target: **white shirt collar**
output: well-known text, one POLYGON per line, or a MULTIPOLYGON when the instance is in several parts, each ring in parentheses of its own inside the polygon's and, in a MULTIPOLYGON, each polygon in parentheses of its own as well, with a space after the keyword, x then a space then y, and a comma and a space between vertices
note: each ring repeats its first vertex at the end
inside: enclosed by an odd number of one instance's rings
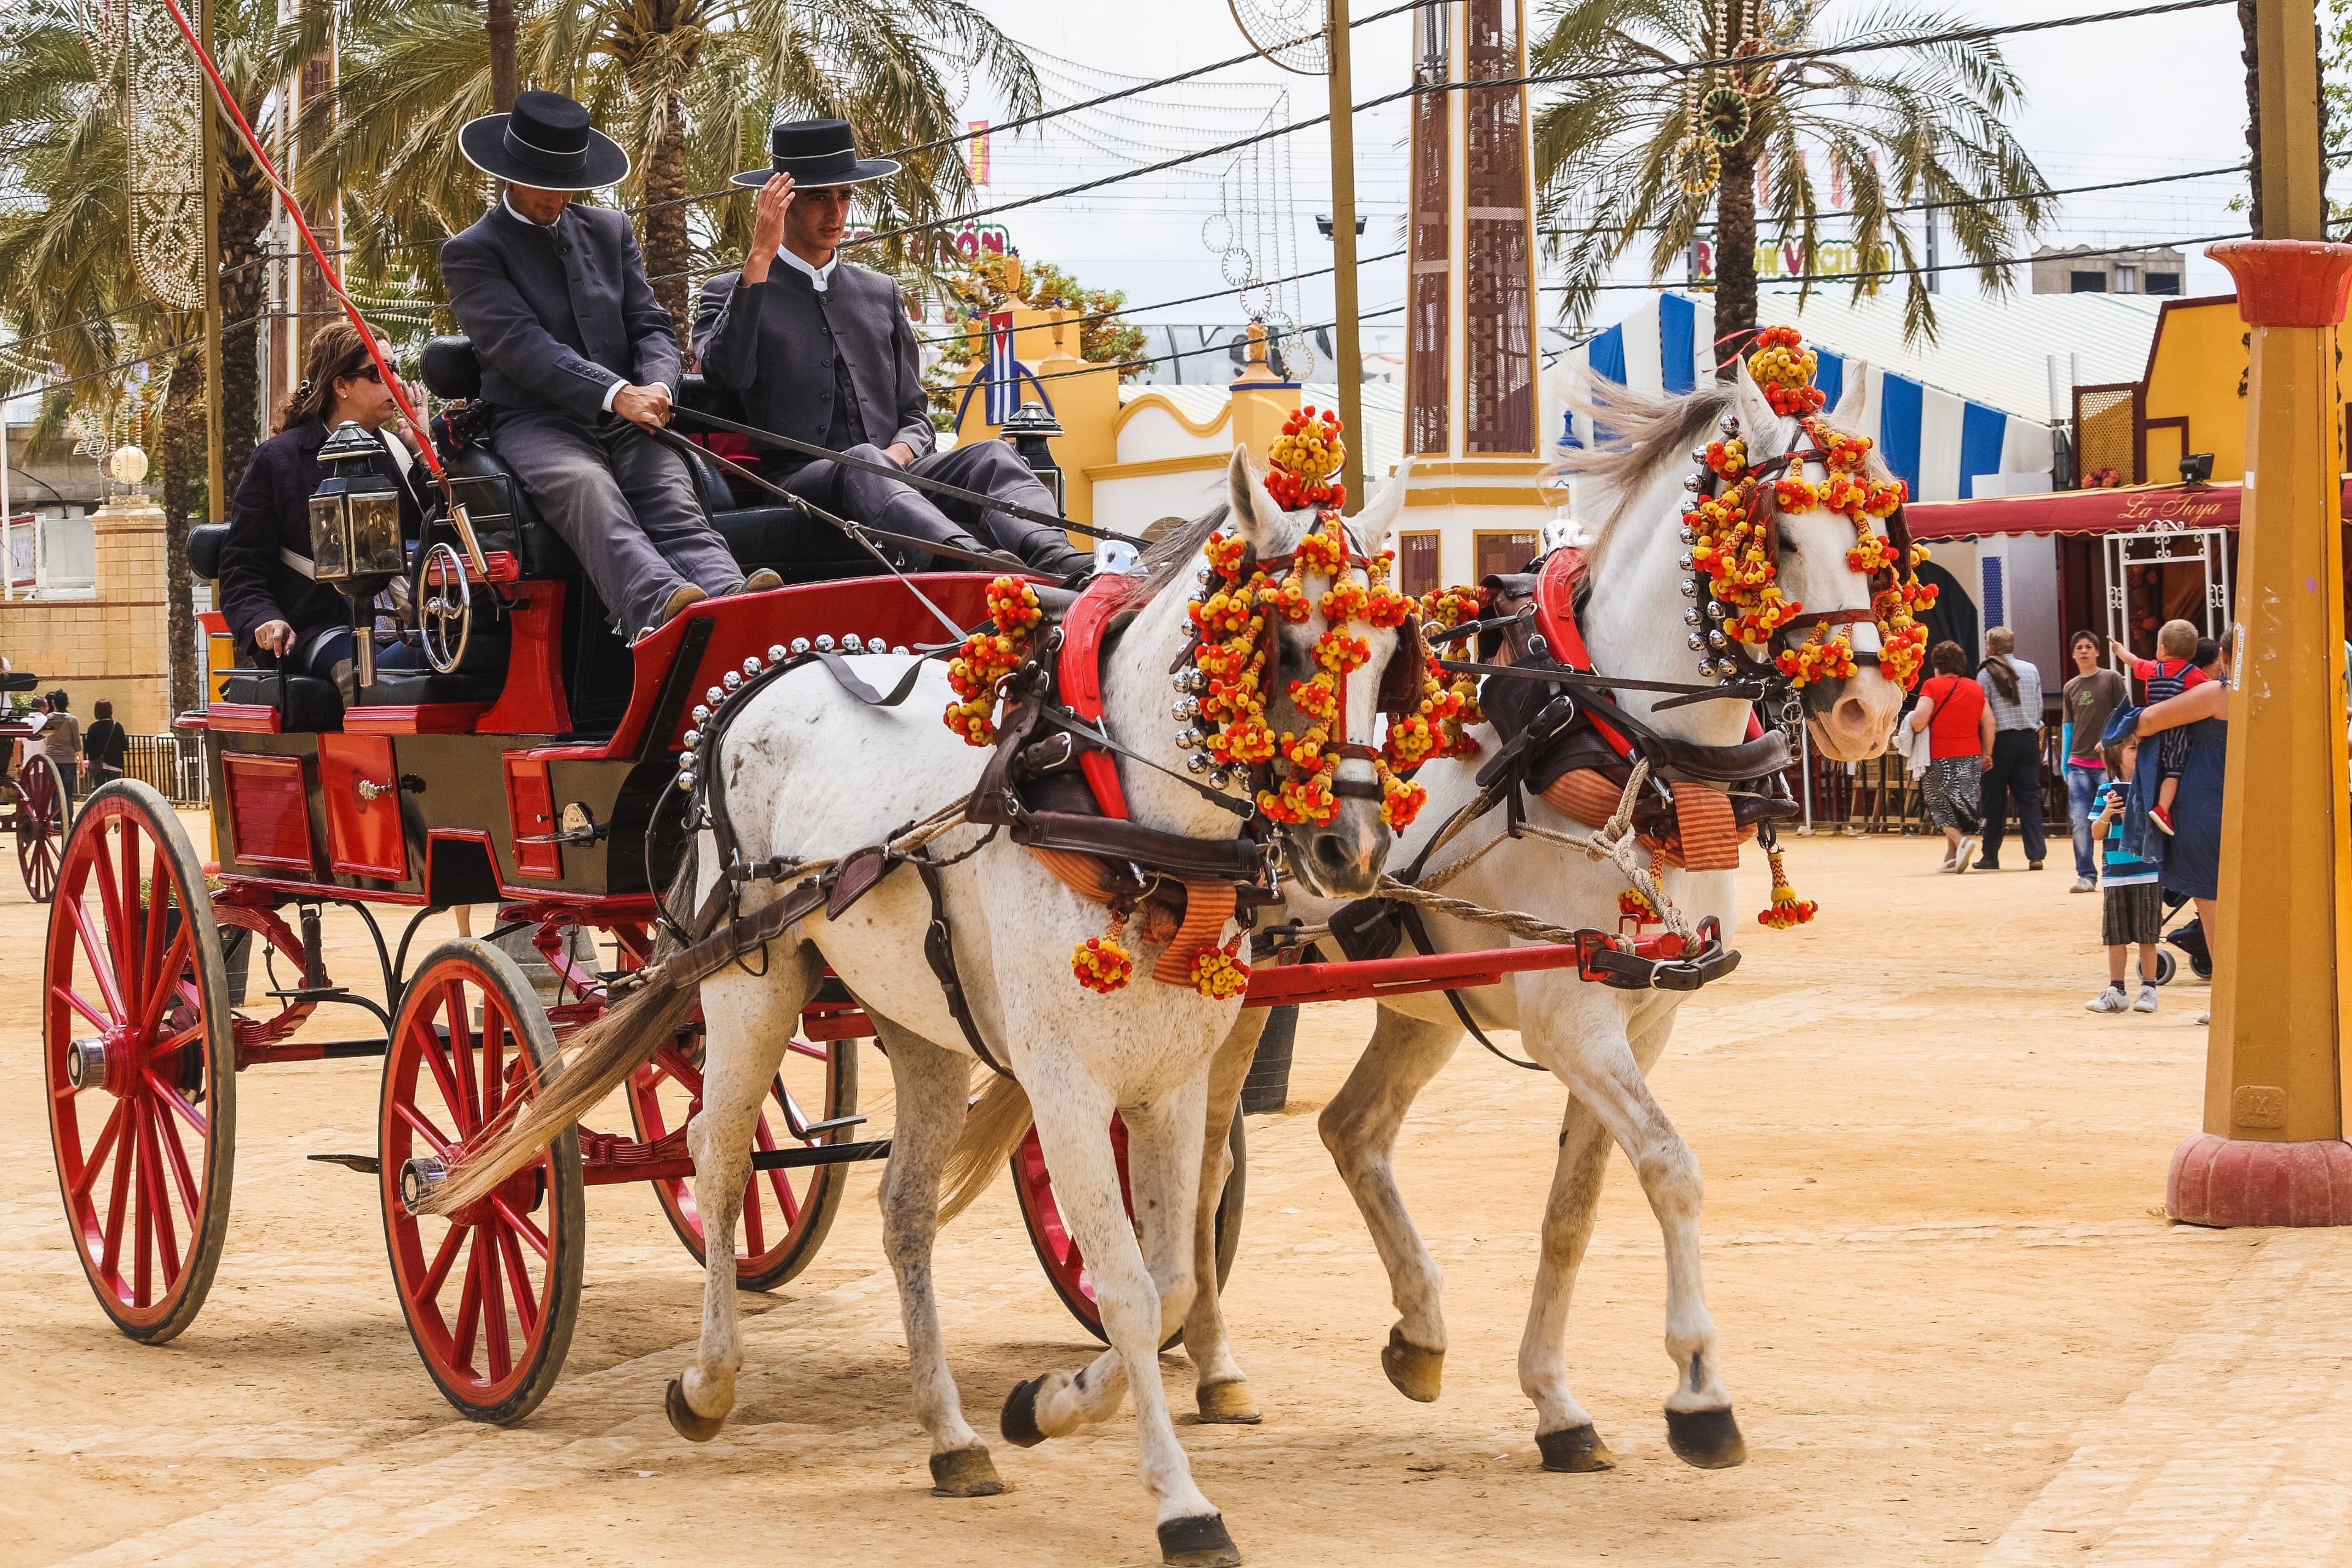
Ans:
POLYGON ((778 259, 787 263, 810 279, 815 291, 821 293, 828 292, 830 281, 839 259, 837 250, 823 268, 816 268, 787 248, 779 247, 778 259))
POLYGON ((502 192, 499 203, 509 216, 519 222, 545 230, 551 231, 560 225, 561 214, 557 224, 541 224, 522 214, 513 206, 507 195, 502 192))

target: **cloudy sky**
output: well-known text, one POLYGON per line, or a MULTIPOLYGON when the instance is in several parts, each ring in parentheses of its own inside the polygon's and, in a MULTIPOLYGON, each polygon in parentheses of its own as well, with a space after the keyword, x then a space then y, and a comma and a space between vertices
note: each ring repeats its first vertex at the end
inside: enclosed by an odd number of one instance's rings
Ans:
MULTIPOLYGON (((2017 129, 2053 187, 2214 167, 2243 159, 2244 101, 2235 11, 2220 5, 2170 16, 2025 35, 2003 41, 2027 94, 2017 129)), ((1286 137, 1287 168, 1271 153, 1254 166, 1228 158, 1003 215, 999 219, 1025 256, 1063 264, 1092 285, 1122 288, 1137 305, 1223 288, 1218 244, 1238 220, 1242 240, 1283 260, 1260 275, 1328 265, 1329 248, 1312 223, 1328 206, 1328 142, 1319 125, 1286 137), (1279 192, 1290 193, 1286 226, 1279 192)), ((1326 108, 1326 81, 1254 63, 1108 110, 1091 111, 1016 136, 992 137, 990 200, 1002 203, 1226 140, 1280 119, 1307 120, 1326 108)), ((981 0, 982 9, 1034 53, 1055 103, 1238 54, 1245 46, 1225 0, 1175 0, 1162 6, 1107 8, 1073 0, 981 0)), ((2228 176, 2065 200, 2044 239, 2061 245, 2152 244, 2230 232, 2244 221, 2227 207, 2243 180, 2228 176)), ((1360 204, 1370 218, 1365 253, 1396 248, 1405 191, 1402 104, 1360 115, 1356 137, 1360 204)), ((1356 99, 1398 90, 1409 81, 1410 16, 1356 29, 1356 99)), ((2099 1, 1969 0, 1944 18, 2000 24, 2102 9, 2099 1)), ((1361 300, 1368 314, 1402 298, 1402 262, 1391 260, 1364 268, 1361 300)), ((1246 314, 1229 298, 1171 308, 1142 319, 1178 321, 1240 321, 1246 314)), ((2189 262, 2189 293, 2228 292, 2227 274, 2197 251, 2189 262)), ((1329 319, 1328 279, 1305 283, 1295 307, 1307 322, 1329 319)), ((1596 325, 1633 308, 1643 296, 1632 288, 1609 294, 1596 325)), ((972 87, 970 115, 1002 115, 985 83, 972 87)), ((1859 0, 1829 0, 1829 18, 1850 21, 1864 13, 1859 0)), ((1304 0, 1256 0, 1281 11, 1304 0)), ((1379 8, 1377 0, 1355 0, 1359 16, 1379 8)), ((1947 289, 1974 286, 1948 276, 1947 289)))

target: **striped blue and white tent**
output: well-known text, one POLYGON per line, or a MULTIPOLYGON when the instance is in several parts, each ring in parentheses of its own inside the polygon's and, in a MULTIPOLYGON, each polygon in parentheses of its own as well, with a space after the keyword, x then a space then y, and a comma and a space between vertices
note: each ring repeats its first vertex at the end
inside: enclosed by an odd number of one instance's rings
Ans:
MULTIPOLYGON (((1838 326, 1859 308, 1815 295, 1800 313, 1795 297, 1766 295, 1759 313, 1764 323, 1798 325, 1819 357, 1817 382, 1834 408, 1844 391, 1850 366, 1864 374, 1865 401, 1860 433, 1872 436, 1893 472, 1906 480, 1915 500, 1964 500, 1997 488, 1977 483, 1980 476, 2047 474, 2052 468, 2053 440, 2047 423, 1946 390, 1924 377, 1861 363, 1839 340, 1838 326)), ((1590 417, 1567 414, 1561 381, 1580 371, 1647 393, 1687 393, 1711 372, 1712 313, 1711 300, 1668 291, 1549 365, 1544 375, 1546 429, 1556 448, 1592 443, 1590 417)), ((1889 297, 1865 303, 1874 316, 1900 303, 1889 297)), ((1877 331, 1856 331, 1854 336, 1875 340, 1877 331)), ((1918 364, 1915 354, 1906 369, 1934 368, 1918 364)))

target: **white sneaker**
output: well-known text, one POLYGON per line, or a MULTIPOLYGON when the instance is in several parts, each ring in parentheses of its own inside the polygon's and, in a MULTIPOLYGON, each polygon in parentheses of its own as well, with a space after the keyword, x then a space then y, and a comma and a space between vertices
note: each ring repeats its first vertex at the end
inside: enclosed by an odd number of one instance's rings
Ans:
POLYGON ((2129 1010, 2131 1004, 2125 990, 2119 985, 2113 985, 2104 990, 2084 1005, 2087 1011, 2102 1014, 2119 1014, 2129 1010))
POLYGON ((1974 838, 1964 837, 1960 841, 1954 860, 1953 868, 1956 873, 1964 874, 1969 869, 1970 859, 1978 842, 1974 838))
POLYGON ((2094 879, 2086 877, 2077 877, 2070 890, 2074 893, 2084 893, 2096 891, 2096 884, 2094 879))
POLYGON ((2158 1010, 2158 997, 2157 989, 2153 984, 2143 982, 2131 1009, 2136 1012, 2153 1014, 2158 1010))

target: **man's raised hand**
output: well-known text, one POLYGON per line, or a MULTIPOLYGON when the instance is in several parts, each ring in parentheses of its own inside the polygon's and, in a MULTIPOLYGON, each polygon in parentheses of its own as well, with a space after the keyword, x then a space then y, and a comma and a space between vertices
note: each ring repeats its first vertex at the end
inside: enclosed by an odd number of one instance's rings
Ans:
POLYGON ((742 281, 754 284, 763 282, 782 244, 786 215, 797 187, 791 174, 775 174, 761 188, 755 205, 753 235, 742 270, 742 281))

